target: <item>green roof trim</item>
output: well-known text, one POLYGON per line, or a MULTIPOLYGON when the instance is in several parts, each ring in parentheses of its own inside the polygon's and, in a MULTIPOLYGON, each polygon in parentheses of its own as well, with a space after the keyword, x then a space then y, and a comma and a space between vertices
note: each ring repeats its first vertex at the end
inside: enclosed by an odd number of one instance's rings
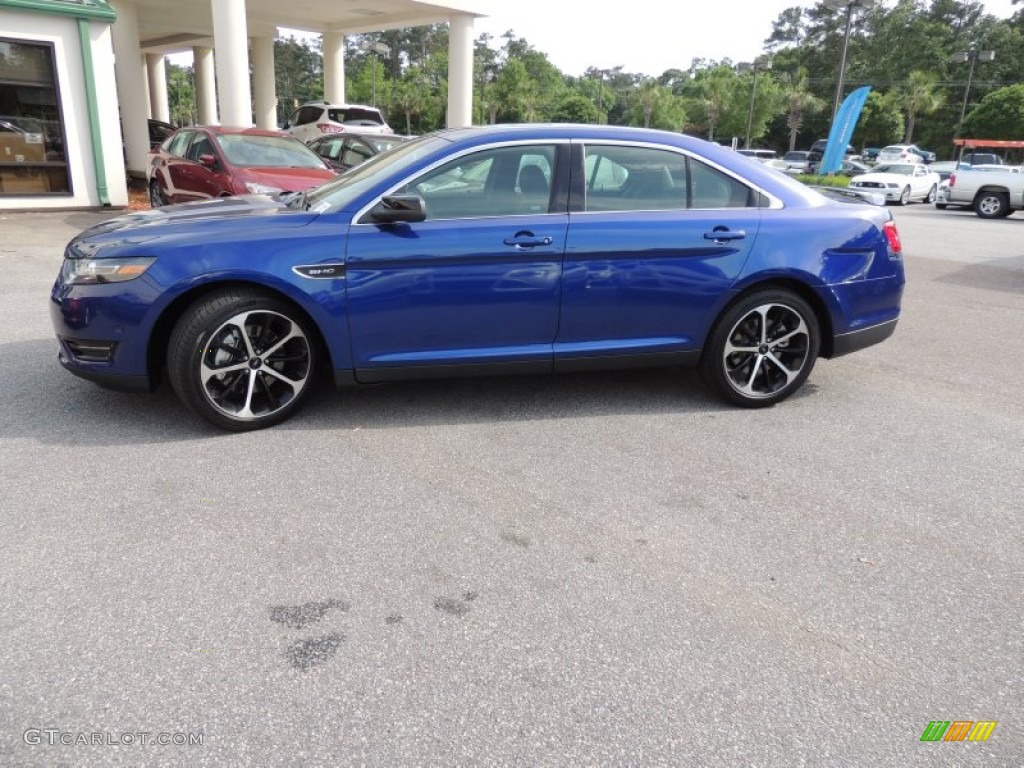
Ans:
POLYGON ((0 0, 0 8, 8 8, 20 10, 66 15, 74 17, 107 21, 113 23, 116 19, 116 12, 103 0, 0 0))

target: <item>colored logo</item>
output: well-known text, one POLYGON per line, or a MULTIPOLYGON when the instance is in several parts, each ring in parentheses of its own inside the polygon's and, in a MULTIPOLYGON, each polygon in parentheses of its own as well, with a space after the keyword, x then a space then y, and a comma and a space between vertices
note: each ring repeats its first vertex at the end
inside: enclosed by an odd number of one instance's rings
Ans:
POLYGON ((930 721, 919 740, 933 742, 940 741, 987 741, 997 725, 997 721, 930 721))

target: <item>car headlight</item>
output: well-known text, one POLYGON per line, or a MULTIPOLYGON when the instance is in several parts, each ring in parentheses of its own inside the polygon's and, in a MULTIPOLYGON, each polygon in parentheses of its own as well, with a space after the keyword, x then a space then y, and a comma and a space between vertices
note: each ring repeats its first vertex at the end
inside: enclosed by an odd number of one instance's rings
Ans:
POLYGON ((275 187, 253 182, 246 182, 245 186, 249 193, 254 194, 274 195, 282 193, 282 189, 275 187))
POLYGON ((81 258, 77 259, 66 258, 63 265, 61 276, 64 283, 69 285, 118 283, 134 279, 144 274, 155 261, 155 257, 128 257, 124 258, 94 259, 81 258))

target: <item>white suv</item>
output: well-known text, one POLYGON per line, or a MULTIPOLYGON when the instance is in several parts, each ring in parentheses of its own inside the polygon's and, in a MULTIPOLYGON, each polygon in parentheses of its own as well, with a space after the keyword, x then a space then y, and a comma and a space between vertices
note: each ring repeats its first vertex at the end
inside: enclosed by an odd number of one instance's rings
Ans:
POLYGON ((325 102, 310 102, 301 106, 293 112, 283 127, 288 132, 303 142, 308 143, 324 135, 342 133, 349 131, 365 134, 370 133, 391 134, 394 130, 388 126, 380 110, 374 107, 362 105, 329 104, 325 102))

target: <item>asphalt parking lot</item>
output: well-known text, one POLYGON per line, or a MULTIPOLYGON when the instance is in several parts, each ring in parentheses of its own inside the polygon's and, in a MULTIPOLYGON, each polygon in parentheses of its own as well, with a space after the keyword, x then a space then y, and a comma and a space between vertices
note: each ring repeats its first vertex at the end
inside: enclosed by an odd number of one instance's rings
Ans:
POLYGON ((339 394, 323 390, 296 419, 266 432, 223 435, 186 413, 166 388, 152 396, 109 393, 61 371, 45 305, 65 241, 97 218, 92 214, 0 215, 0 261, 6 277, 0 309, 0 469, 0 765, 222 764, 827 765, 1020 765, 1024 760, 1024 407, 1021 403, 1024 313, 1024 214, 998 221, 918 205, 895 209, 909 274, 902 323, 887 343, 817 367, 802 393, 769 411, 742 411, 718 403, 692 374, 667 371, 412 383, 339 394), (987 743, 921 743, 922 731, 932 720, 998 721, 987 743), (201 735, 202 744, 153 744, 160 734, 201 735))

